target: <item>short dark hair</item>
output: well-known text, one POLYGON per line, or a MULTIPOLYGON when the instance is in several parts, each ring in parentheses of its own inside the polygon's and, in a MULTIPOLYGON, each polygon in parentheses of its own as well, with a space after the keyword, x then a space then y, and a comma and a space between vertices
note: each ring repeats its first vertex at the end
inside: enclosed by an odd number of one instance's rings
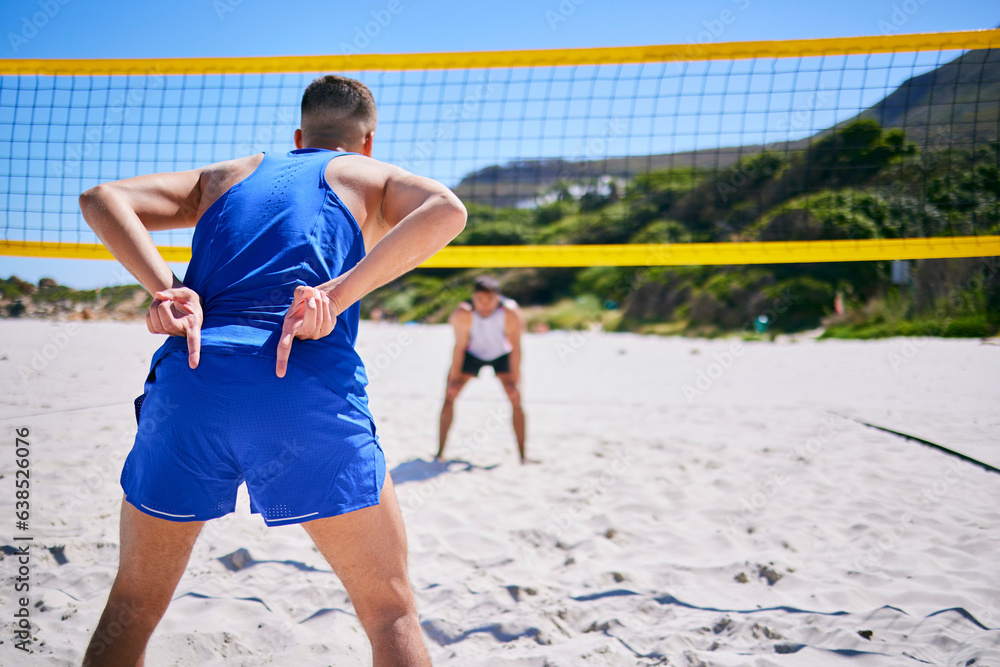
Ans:
POLYGON ((476 278, 473 288, 474 292, 488 292, 498 294, 502 293, 499 282, 494 278, 487 276, 481 276, 476 278))
POLYGON ((301 103, 302 125, 303 133, 308 135, 335 138, 350 142, 354 142, 363 139, 364 135, 374 130, 377 123, 377 115, 376 106, 371 91, 362 82, 338 75, 329 74, 316 79, 305 89, 301 103))

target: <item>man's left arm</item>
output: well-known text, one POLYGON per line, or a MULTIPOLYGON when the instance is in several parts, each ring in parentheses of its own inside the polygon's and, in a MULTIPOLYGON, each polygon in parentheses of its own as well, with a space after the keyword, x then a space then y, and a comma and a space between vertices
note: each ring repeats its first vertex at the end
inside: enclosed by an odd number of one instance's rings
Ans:
POLYGON ((508 300, 504 305, 505 313, 505 331, 512 348, 510 354, 510 372, 515 383, 519 382, 520 378, 521 348, 521 335, 524 328, 524 322, 523 317, 519 308, 513 301, 508 300))

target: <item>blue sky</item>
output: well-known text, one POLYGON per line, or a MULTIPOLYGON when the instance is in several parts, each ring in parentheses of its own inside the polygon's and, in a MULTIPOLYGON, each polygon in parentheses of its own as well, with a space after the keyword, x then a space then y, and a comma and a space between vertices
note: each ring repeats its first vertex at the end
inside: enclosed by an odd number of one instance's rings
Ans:
MULTIPOLYGON (((522 49, 808 38, 995 28, 1000 20, 995 1, 877 0, 805 3, 785 0, 711 0, 703 2, 610 2, 599 0, 508 1, 503 3, 435 2, 420 0, 380 0, 350 3, 246 0, 176 0, 166 3, 77 0, 6 0, 0 7, 0 58, 114 58, 338 54, 355 50, 370 53, 522 49)), ((132 281, 116 263, 1 257, 0 278, 14 274, 33 282, 46 275, 80 289, 132 281)), ((279 129, 284 132, 289 121, 282 119, 279 129)), ((174 268, 182 277, 183 265, 174 268)), ((390 155, 398 159, 405 151, 390 155)))

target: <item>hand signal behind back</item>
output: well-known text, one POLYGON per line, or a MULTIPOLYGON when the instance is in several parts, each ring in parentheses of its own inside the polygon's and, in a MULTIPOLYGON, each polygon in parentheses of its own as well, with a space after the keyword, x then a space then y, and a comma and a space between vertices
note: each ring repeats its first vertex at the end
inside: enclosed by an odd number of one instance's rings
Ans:
POLYGON ((330 298, 325 291, 310 286, 298 286, 294 293, 293 302, 284 316, 283 326, 277 349, 276 375, 284 378, 293 338, 308 339, 322 338, 332 332, 336 323, 336 313, 330 298))
POLYGON ((189 356, 189 366, 193 369, 198 366, 200 359, 200 342, 203 313, 198 294, 186 286, 159 291, 154 294, 154 299, 146 314, 147 329, 152 333, 160 333, 186 337, 189 356))

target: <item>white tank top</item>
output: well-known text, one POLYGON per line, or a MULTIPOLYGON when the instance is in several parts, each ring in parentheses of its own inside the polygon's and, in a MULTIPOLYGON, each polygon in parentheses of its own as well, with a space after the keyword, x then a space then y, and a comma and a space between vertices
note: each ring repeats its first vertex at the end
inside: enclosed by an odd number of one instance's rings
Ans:
POLYGON ((472 323, 467 351, 474 356, 485 361, 490 361, 510 352, 513 348, 505 333, 506 313, 502 302, 488 317, 481 317, 473 307, 472 314, 472 323))

